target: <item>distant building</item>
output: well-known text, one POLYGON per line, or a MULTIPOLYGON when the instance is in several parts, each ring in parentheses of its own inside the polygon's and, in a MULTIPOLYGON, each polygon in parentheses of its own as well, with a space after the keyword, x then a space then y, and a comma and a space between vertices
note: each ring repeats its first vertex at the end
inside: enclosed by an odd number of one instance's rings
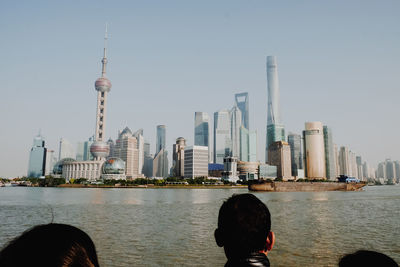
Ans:
POLYGON ((288 136, 288 142, 290 146, 291 156, 291 162, 292 176, 294 177, 298 177, 298 171, 299 169, 303 169, 303 157, 302 152, 301 135, 290 133, 288 136))
POLYGON ((237 164, 237 169, 238 175, 241 180, 256 180, 260 177, 258 177, 259 171, 259 162, 252 162, 238 161, 237 164))
POLYGON ((326 178, 330 180, 335 180, 336 178, 336 164, 334 147, 331 128, 327 126, 323 126, 324 142, 325 158, 326 178))
POLYGON ((324 143, 323 126, 321 122, 305 122, 305 129, 303 132, 304 148, 305 156, 305 174, 307 178, 312 179, 325 179, 326 177, 325 151, 324 147, 324 143))
POLYGON ((240 130, 242 123, 241 119, 242 117, 240 109, 236 106, 234 106, 230 112, 230 117, 231 127, 230 131, 231 135, 231 145, 232 143, 231 150, 231 155, 234 157, 239 158, 240 154, 240 130))
POLYGON ((84 142, 79 142, 77 143, 76 156, 76 160, 79 161, 83 161, 84 155, 84 142))
POLYGON ((277 177, 286 180, 292 179, 291 162, 291 156, 290 147, 288 143, 283 141, 273 142, 269 147, 268 152, 268 164, 271 165, 277 166, 277 177))
POLYGON ((145 141, 144 144, 144 160, 143 173, 145 177, 152 177, 153 175, 153 160, 154 156, 150 153, 150 143, 149 143, 145 141))
POLYGON ((139 169, 138 160, 139 156, 137 146, 137 139, 132 134, 132 132, 127 126, 124 130, 120 131, 117 139, 115 144, 113 156, 122 159, 125 163, 125 173, 127 178, 136 178, 140 177, 138 167, 139 169))
POLYGON ((140 129, 133 133, 133 135, 137 140, 138 158, 138 174, 140 174, 140 176, 143 172, 144 162, 144 144, 143 129, 140 129))
POLYGON ((347 147, 343 146, 341 148, 340 146, 339 157, 339 165, 340 169, 339 171, 339 175, 352 176, 350 175, 349 156, 349 150, 347 147))
POLYGON ((58 160, 60 160, 66 158, 76 158, 75 152, 73 146, 67 139, 63 138, 61 138, 59 144, 59 156, 58 160))
POLYGON ((259 179, 269 179, 273 180, 277 178, 277 166, 273 166, 268 164, 266 164, 263 163, 259 165, 259 179))
POLYGON ((58 162, 62 162, 62 177, 66 179, 67 182, 73 179, 77 179, 82 178, 90 180, 97 180, 101 178, 102 170, 101 170, 104 160, 84 161, 76 161, 66 158, 58 162))
POLYGON ((113 157, 109 157, 103 164, 102 169, 101 179, 112 180, 124 180, 126 179, 125 170, 125 163, 122 159, 113 157))
POLYGON ((280 95, 278 75, 277 66, 277 61, 275 56, 268 56, 266 65, 267 71, 268 98, 267 115, 266 145, 265 150, 265 161, 268 162, 268 149, 271 144, 278 141, 285 141, 285 132, 284 127, 281 121, 280 110, 280 95))
POLYGON ((210 146, 210 137, 209 139, 210 131, 210 119, 208 114, 204 112, 195 112, 195 125, 194 134, 195 132, 194 141, 194 145, 197 146, 207 146, 209 149, 209 162, 212 161, 211 154, 210 156, 211 151, 210 146))
POLYGON ((163 149, 165 150, 166 148, 166 126, 164 125, 157 125, 156 148, 156 154, 163 149))
POLYGON ((55 165, 57 161, 57 157, 54 150, 46 149, 46 155, 45 172, 45 176, 51 175, 53 174, 53 170, 54 166, 55 165))
POLYGON ((90 152, 90 148, 91 146, 94 142, 94 136, 93 136, 88 139, 88 140, 84 142, 84 151, 83 160, 86 161, 93 160, 94 158, 92 154, 90 152))
POLYGON ((230 182, 236 183, 239 179, 237 171, 237 162, 238 162, 237 158, 228 156, 224 158, 224 171, 222 172, 222 176, 221 178, 230 182))
POLYGON ((224 170, 224 166, 223 164, 209 163, 208 166, 208 176, 211 177, 222 177, 222 173, 224 170))
POLYGON ((208 177, 208 146, 191 146, 184 148, 184 176, 187 178, 208 177))
POLYGON ((243 126, 248 130, 250 129, 249 126, 249 97, 247 92, 242 92, 244 93, 239 93, 235 94, 235 105, 240 109, 241 113, 241 121, 243 126))
POLYGON ((239 159, 242 161, 253 162, 257 161, 257 148, 258 144, 257 139, 257 131, 250 131, 243 126, 245 125, 242 125, 240 129, 240 155, 239 159))
POLYGON ((107 142, 107 143, 109 146, 109 155, 111 156, 115 154, 115 143, 112 139, 111 137, 110 137, 107 142))
POLYGON ((47 150, 45 147, 45 142, 42 136, 40 134, 35 137, 33 141, 33 145, 30 151, 29 163, 27 176, 29 177, 33 177, 37 178, 45 175, 46 161, 46 154, 47 150))
MULTIPOLYGON (((184 150, 186 145, 186 140, 182 137, 176 138, 176 142, 177 143, 173 144, 173 171, 172 175, 176 177, 184 177, 184 171, 185 165, 184 167, 185 154, 184 150)), ((207 158, 207 163, 208 161, 208 156, 207 158)))
POLYGON ((231 155, 231 131, 230 112, 227 110, 220 110, 222 111, 215 112, 214 115, 214 163, 222 164, 224 161, 224 157, 231 155))

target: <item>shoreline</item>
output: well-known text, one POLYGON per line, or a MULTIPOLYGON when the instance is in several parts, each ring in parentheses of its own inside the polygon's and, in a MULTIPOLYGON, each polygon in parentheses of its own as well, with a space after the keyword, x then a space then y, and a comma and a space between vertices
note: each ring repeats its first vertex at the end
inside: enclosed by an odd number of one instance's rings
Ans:
POLYGON ((235 186, 227 185, 166 185, 162 186, 146 185, 141 185, 123 186, 101 185, 93 185, 73 184, 63 184, 55 187, 60 188, 110 188, 127 189, 131 188, 142 189, 231 189, 246 188, 247 190, 248 186, 246 185, 235 186))

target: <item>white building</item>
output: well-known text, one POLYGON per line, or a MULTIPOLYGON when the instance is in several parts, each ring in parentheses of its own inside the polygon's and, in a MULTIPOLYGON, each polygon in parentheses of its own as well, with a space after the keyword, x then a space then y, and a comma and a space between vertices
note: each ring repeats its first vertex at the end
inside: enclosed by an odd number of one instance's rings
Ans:
POLYGON ((325 151, 324 147, 325 147, 324 143, 323 126, 321 122, 305 122, 305 129, 303 132, 305 152, 305 163, 306 177, 310 179, 325 179, 326 177, 325 151))
POLYGON ((214 113, 214 163, 224 164, 224 157, 230 155, 231 149, 231 127, 230 112, 227 110, 221 110, 214 113))
POLYGON ((184 177, 190 178, 203 177, 208 177, 208 146, 191 146, 184 148, 184 177))

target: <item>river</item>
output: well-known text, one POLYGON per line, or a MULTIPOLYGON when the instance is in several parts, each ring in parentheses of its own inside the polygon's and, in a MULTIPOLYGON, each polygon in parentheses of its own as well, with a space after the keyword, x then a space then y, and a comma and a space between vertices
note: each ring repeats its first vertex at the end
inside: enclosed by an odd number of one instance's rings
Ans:
MULTIPOLYGON (((71 224, 80 228, 90 235, 96 246, 101 266, 223 266, 226 260, 223 250, 215 244, 213 233, 216 227, 218 211, 223 201, 235 193, 246 193, 248 189, 111 189, 2 187, 0 191, 0 243, 1 247, 28 228, 38 224, 53 222, 71 224)), ((383 252, 400 262, 400 186, 372 186, 360 192, 301 192, 279 193, 253 193, 269 206, 272 217, 272 229, 275 233, 277 241, 269 256, 272 266, 335 266, 342 255, 360 249, 369 249, 383 252)))

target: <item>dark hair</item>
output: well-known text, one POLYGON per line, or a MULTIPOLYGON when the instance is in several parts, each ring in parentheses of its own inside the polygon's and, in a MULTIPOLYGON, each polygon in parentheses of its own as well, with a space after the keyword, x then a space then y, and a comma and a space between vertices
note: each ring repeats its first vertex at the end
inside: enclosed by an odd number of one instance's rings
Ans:
POLYGON ((237 194, 239 195, 234 195, 224 202, 219 211, 218 222, 218 228, 216 231, 217 242, 219 246, 224 246, 226 251, 229 249, 229 254, 239 257, 247 254, 265 249, 267 238, 271 228, 271 222, 270 213, 266 205, 253 195, 251 194, 237 194))
POLYGON ((0 252, 0 266, 4 267, 13 266, 35 266, 76 267, 97 267, 99 266, 94 243, 86 233, 79 229, 70 225, 50 223, 51 224, 39 225, 34 227, 24 232, 23 234, 12 241, 4 248, 0 252))
POLYGON ((360 250, 352 254, 348 254, 341 258, 339 263, 339 267, 355 267, 359 266, 368 267, 376 266, 389 267, 398 267, 398 265, 393 259, 386 255, 378 252, 364 250, 360 250))

